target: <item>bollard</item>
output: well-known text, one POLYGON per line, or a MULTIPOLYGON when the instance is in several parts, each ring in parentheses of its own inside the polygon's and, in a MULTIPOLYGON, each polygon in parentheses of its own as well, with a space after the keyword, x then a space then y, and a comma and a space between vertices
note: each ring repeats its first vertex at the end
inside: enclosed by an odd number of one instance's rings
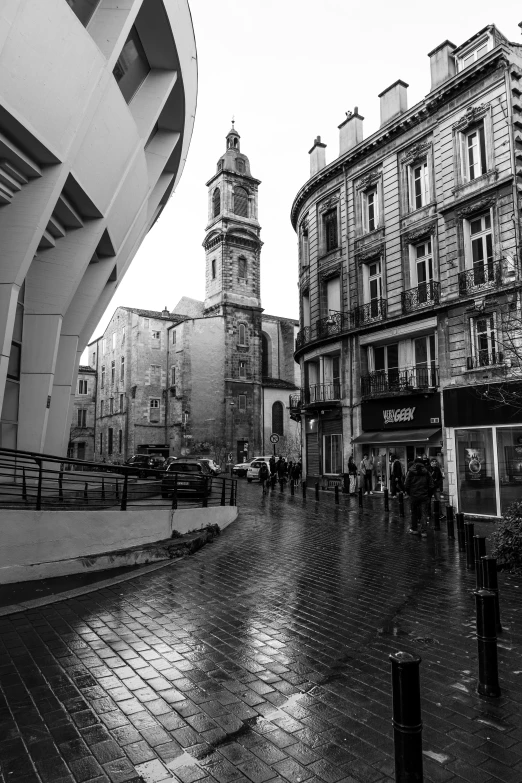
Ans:
POLYGON ((482 565, 481 558, 486 555, 486 538, 481 536, 475 535, 473 539, 474 547, 474 555, 476 578, 476 589, 479 590, 484 587, 483 580, 482 565))
POLYGON ((448 539, 453 540, 455 539, 454 522, 453 507, 447 507, 447 509, 451 508, 451 514, 447 512, 446 521, 447 529, 447 533, 448 539))
POLYGON ((316 482, 315 485, 315 500, 318 501, 319 499, 319 482, 316 482))
POLYGON ((384 488, 384 509, 387 513, 389 510, 389 492, 388 488, 384 488))
POLYGON ((440 501, 434 500, 433 503, 432 517, 434 530, 440 530, 440 516, 441 518, 440 509, 440 501))
POLYGON ((457 530, 460 529, 464 530, 465 519, 464 514, 465 513, 460 512, 455 515, 457 530))
POLYGON ((399 492, 398 500, 399 502, 399 513, 401 517, 404 517, 405 513, 404 504, 404 494, 403 492, 399 492))
POLYGON ((500 696, 501 692, 498 681, 498 667, 495 608, 495 594, 491 591, 483 589, 474 592, 476 600, 476 612, 477 634, 479 673, 477 692, 481 695, 495 698, 500 696))
POLYGON ((456 516, 457 531, 458 547, 458 552, 464 552, 466 548, 465 538, 464 521, 464 513, 457 513, 456 516))
POLYGON ((451 518, 452 522, 454 519, 454 510, 453 506, 449 505, 446 505, 446 518, 449 519, 451 518))
POLYGON ((120 508, 123 512, 127 510, 128 488, 128 473, 126 473, 124 477, 121 502, 120 508))
POLYGON ((337 485, 336 484, 334 488, 335 502, 337 504, 339 504, 339 486, 337 485))
POLYGON ((174 473, 174 485, 172 493, 172 509, 175 510, 177 509, 177 485, 178 477, 177 473, 174 473))
POLYGON ((202 500, 202 506, 203 508, 207 508, 208 506, 208 496, 205 490, 204 493, 202 500))
POLYGON ((464 525, 465 536, 466 554, 466 566, 467 570, 474 570, 475 568, 474 541, 473 543, 474 533, 474 524, 470 522, 466 522, 464 525))
POLYGON ((302 481, 302 493, 303 499, 306 499, 307 491, 307 485, 306 481, 302 481))
POLYGON ((290 481, 290 492, 291 496, 294 496, 295 492, 294 481, 292 478, 290 481))
POLYGON ((88 482, 85 482, 84 487, 83 498, 86 503, 88 503, 88 482))
POLYGON ((392 671, 392 686, 393 718, 395 761, 395 777, 396 783, 422 783, 423 779, 422 748, 422 729, 419 668, 421 658, 406 652, 398 652, 390 655, 392 671))
POLYGON ((495 557, 491 555, 486 555, 481 558, 483 588, 495 594, 495 611, 496 629, 497 635, 502 632, 502 627, 500 617, 499 594, 498 588, 497 565, 497 561, 495 557))
POLYGON ((234 506, 234 483, 232 479, 231 480, 230 493, 229 506, 234 506))
POLYGON ((60 470, 58 480, 59 500, 63 502, 63 470, 60 470))
POLYGON ((363 506, 363 490, 361 487, 359 490, 358 497, 359 495, 359 500, 358 504, 361 509, 363 506))
POLYGON ((226 490, 225 479, 223 479, 222 482, 222 487, 220 503, 221 507, 226 505, 226 490))
POLYGON ((102 481, 101 496, 104 501, 105 499, 105 490, 104 479, 102 476, 102 481))

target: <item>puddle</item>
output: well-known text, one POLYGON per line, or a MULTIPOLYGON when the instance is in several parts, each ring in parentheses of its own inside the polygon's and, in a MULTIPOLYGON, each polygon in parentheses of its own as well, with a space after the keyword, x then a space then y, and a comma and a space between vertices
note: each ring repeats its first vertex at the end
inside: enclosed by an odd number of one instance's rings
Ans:
POLYGON ((190 753, 184 752, 179 756, 166 764, 168 769, 174 772, 181 767, 195 766, 199 765, 197 761, 190 753))
POLYGON ((450 756, 445 755, 441 753, 436 753, 432 751, 423 751, 423 755, 424 755, 438 762, 438 763, 443 764, 450 760, 450 756))
POLYGON ((495 721, 480 718, 476 718, 475 721, 493 728, 504 733, 507 729, 507 727, 495 721))

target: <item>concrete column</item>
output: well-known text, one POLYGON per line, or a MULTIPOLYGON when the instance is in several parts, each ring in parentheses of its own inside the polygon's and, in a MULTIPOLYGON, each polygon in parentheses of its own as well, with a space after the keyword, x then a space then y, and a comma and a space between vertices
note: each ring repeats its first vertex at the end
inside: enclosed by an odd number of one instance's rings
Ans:
POLYGON ((24 337, 22 355, 22 367, 20 385, 19 419, 18 434, 18 448, 22 450, 43 451, 49 412, 49 398, 52 393, 56 360, 62 321, 62 316, 57 314, 52 315, 30 314, 26 313, 24 317, 24 337))
POLYGON ((5 284, 0 284, 0 413, 2 409, 9 358, 19 292, 19 286, 7 283, 5 284))
POLYGON ((74 398, 76 389, 73 384, 76 374, 76 357, 78 341, 78 337, 73 335, 62 335, 59 339, 57 359, 56 364, 44 446, 44 452, 48 454, 65 456, 64 441, 66 450, 69 437, 69 432, 67 426, 71 397, 74 398))

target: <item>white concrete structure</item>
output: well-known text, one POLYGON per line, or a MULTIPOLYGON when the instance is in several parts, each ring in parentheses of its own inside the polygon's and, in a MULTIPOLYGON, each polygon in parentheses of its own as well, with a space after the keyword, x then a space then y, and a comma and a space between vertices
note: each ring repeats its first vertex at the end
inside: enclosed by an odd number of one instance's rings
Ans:
POLYGON ((187 0, 127 0, 118 4, 108 0, 3 0, 0 6, 0 302, 0 445, 57 454, 66 452, 79 358, 140 244, 162 210, 182 172, 193 128, 197 86, 197 66, 194 34, 187 0))

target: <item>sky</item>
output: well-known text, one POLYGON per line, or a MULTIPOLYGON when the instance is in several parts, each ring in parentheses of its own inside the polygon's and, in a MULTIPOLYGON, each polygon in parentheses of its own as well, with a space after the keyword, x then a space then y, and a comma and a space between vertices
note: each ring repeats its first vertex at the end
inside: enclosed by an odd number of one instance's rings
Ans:
POLYGON ((199 90, 194 132, 185 168, 177 189, 140 248, 92 337, 100 336, 118 305, 171 311, 182 296, 203 300, 205 257, 202 245, 207 215, 207 181, 215 173, 217 161, 225 150, 225 139, 233 116, 241 139, 241 151, 249 157, 252 175, 262 181, 259 190, 259 219, 262 227, 261 280, 262 305, 268 314, 298 318, 297 239, 289 218, 294 196, 309 177, 309 151, 317 134, 325 141, 327 163, 338 157, 338 126, 345 118, 345 112, 357 106, 364 119, 364 137, 379 129, 379 94, 399 78, 408 83, 408 107, 420 101, 430 90, 429 52, 448 38, 457 46, 489 23, 494 23, 508 39, 522 44, 520 23, 522 14, 513 1, 496 6, 488 0, 475 0, 474 4, 445 0, 423 5, 409 0, 363 2, 348 0, 189 0, 198 50, 199 90))

